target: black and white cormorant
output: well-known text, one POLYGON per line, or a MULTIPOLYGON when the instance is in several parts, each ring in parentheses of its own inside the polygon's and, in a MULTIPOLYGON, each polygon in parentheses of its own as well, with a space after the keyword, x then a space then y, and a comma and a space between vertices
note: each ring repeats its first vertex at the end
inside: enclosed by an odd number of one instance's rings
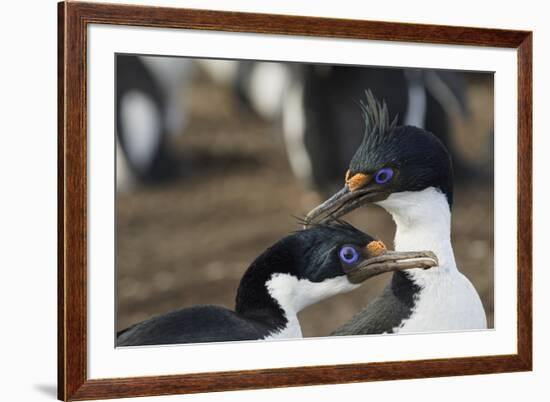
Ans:
POLYGON ((453 201, 453 172, 451 158, 441 141, 428 131, 411 126, 397 126, 394 120, 391 124, 386 105, 377 102, 371 92, 367 90, 367 102, 362 104, 365 126, 364 138, 349 165, 344 188, 309 213, 305 222, 329 221, 342 216, 367 203, 375 203, 391 214, 396 224, 395 250, 431 250, 437 255, 439 262, 438 270, 413 270, 396 273, 382 295, 340 328, 334 334, 360 334, 482 329, 486 328, 486 316, 478 294, 472 284, 457 268, 451 242, 451 209, 453 201))
POLYGON ((223 307, 211 305, 200 305, 175 311, 146 320, 120 332, 117 339, 117 346, 149 345, 248 340, 302 337, 302 333, 297 316, 298 312, 307 306, 338 294, 350 291, 359 286, 360 282, 380 273, 419 267, 426 269, 437 265, 437 258, 430 252, 399 253, 386 251, 382 243, 343 222, 315 225, 309 229, 296 232, 284 238, 268 249, 255 260, 245 273, 238 288, 235 311, 223 307))

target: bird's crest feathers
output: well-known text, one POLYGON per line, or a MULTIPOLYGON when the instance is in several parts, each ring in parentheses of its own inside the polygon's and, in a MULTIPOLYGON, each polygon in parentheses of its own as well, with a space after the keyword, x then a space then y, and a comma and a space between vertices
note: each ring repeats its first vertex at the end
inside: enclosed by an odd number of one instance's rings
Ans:
POLYGON ((360 99, 359 104, 363 117, 365 126, 364 133, 363 144, 371 148, 378 146, 383 141, 385 136, 391 133, 397 124, 397 114, 390 123, 389 114, 386 103, 383 99, 382 103, 378 102, 370 89, 365 91, 366 101, 360 99))

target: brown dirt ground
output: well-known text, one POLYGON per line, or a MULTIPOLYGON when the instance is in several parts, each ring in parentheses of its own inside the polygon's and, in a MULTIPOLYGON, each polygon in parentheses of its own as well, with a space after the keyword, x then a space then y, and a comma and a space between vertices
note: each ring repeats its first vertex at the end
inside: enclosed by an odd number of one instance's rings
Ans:
MULTIPOLYGON (((272 126, 241 110, 228 91, 199 78, 195 84, 190 104, 190 124, 185 133, 176 140, 175 151, 186 161, 187 173, 178 180, 117 194, 117 328, 121 329, 157 314, 197 304, 217 304, 232 308, 239 280, 249 263, 267 247, 299 226, 293 216, 302 216, 322 200, 317 194, 307 189, 293 177, 286 159, 282 142, 272 126)), ((457 185, 453 213, 453 243, 458 265, 480 293, 491 325, 493 321, 493 201, 492 182, 488 180, 457 185)), ((308 308, 300 314, 304 336, 324 336, 351 317, 379 293, 388 280, 387 275, 370 280, 353 293, 338 296, 308 308)), ((346 218, 363 230, 391 245, 395 226, 387 213, 376 207, 368 207, 355 212, 346 218)), ((489 100, 486 90, 476 95, 477 103, 489 100)))

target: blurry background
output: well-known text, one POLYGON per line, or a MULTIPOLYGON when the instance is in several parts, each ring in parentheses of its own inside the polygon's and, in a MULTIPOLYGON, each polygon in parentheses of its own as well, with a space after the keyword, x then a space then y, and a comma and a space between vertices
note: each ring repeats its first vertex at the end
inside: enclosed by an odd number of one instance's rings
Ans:
MULTIPOLYGON (((233 309, 236 290, 242 274, 257 255, 286 234, 301 227, 293 216, 302 216, 342 185, 347 165, 362 137, 363 130, 357 101, 363 98, 365 89, 370 88, 379 99, 386 99, 391 115, 399 114, 399 123, 422 126, 438 135, 447 145, 453 156, 456 177, 453 213, 453 244, 458 265, 480 293, 491 328, 493 324, 493 81, 492 73, 209 60, 123 55, 116 56, 117 135, 117 262, 117 330, 160 313, 197 304, 219 304, 233 309)), ((307 308, 300 315, 304 336, 324 336, 346 321, 380 292, 390 278, 386 275, 370 280, 357 290, 307 308)), ((392 218, 379 207, 367 207, 354 212, 345 219, 391 246, 394 233, 392 218)))

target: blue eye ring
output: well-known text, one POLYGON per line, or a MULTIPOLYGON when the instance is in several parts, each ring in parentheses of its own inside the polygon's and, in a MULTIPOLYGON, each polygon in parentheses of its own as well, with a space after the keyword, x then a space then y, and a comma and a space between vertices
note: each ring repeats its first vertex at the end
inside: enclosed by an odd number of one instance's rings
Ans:
POLYGON ((393 177, 394 173, 392 169, 390 168, 382 168, 377 171, 377 172, 375 176, 375 182, 378 184, 385 184, 389 182, 390 182, 393 177))
POLYGON ((339 257, 341 261, 345 264, 350 265, 355 264, 359 259, 359 253, 354 246, 346 245, 341 248, 339 252, 339 257))

